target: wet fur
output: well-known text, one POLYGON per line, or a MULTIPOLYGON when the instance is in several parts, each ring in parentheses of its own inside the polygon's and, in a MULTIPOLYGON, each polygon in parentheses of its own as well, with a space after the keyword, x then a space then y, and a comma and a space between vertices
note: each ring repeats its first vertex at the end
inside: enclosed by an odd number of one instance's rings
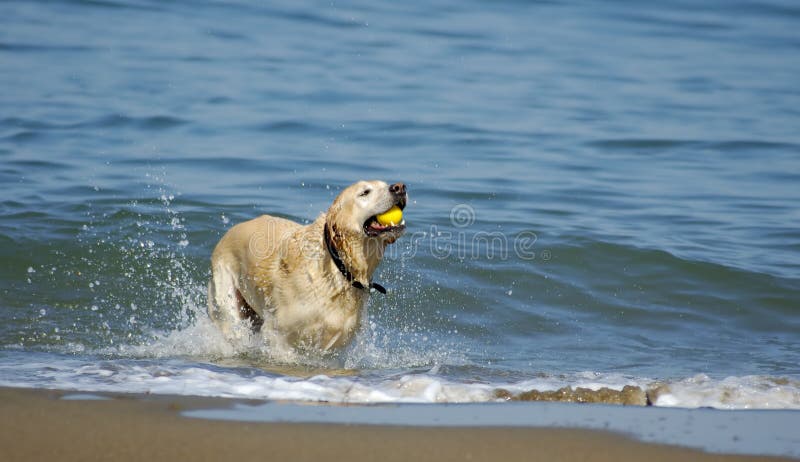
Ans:
POLYGON ((328 223, 332 241, 355 280, 368 288, 374 272, 381 261, 385 248, 402 234, 402 230, 371 237, 364 232, 363 224, 371 216, 383 212, 396 203, 397 197, 383 181, 361 181, 343 190, 328 210, 307 227, 283 218, 266 215, 236 225, 225 234, 213 251, 208 295, 210 316, 227 336, 233 338, 244 335, 247 329, 267 333, 274 341, 296 349, 326 352, 349 344, 360 325, 363 309, 370 291, 356 288, 341 274, 327 250, 323 239, 324 227, 328 223), (366 189, 372 190, 369 196, 358 196, 366 189))

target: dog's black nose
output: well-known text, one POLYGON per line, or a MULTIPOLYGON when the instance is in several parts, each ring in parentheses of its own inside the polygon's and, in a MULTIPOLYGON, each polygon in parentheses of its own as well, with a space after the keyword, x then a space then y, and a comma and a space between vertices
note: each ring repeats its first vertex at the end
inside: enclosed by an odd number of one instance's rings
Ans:
POLYGON ((396 195, 404 195, 406 192, 406 187, 404 183, 396 183, 392 185, 389 188, 392 193, 396 195))

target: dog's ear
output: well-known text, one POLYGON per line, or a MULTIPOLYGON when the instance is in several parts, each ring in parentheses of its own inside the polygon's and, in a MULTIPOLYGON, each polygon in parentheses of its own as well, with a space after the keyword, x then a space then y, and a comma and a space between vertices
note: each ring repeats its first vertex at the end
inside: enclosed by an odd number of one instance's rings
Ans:
POLYGON ((328 210, 326 220, 329 225, 330 226, 339 230, 343 228, 344 223, 342 221, 345 214, 344 209, 342 202, 342 198, 340 195, 331 205, 328 210))

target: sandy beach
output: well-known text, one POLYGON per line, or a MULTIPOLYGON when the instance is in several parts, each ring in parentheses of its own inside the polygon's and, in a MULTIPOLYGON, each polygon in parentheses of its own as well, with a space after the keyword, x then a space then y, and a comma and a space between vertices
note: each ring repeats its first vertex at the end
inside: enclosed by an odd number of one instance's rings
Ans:
POLYGON ((368 425, 255 423, 207 420, 182 417, 180 411, 231 406, 232 400, 205 398, 144 395, 105 395, 109 399, 62 399, 68 392, 4 388, 0 390, 0 459, 6 461, 51 460, 71 461, 110 460, 128 461, 139 460, 264 460, 441 461, 469 460, 478 461, 642 461, 724 461, 791 460, 771 457, 709 454, 689 449, 637 442, 616 434, 598 431, 545 428, 419 428, 368 425))

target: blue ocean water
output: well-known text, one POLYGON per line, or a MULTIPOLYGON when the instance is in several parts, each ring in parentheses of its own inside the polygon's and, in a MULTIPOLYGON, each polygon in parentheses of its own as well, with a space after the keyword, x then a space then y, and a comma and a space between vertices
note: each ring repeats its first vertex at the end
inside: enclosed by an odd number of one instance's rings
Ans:
POLYGON ((656 405, 733 408, 800 408, 800 117, 799 5, 791 1, 533 2, 334 2, 94 1, 59 0, 0 2, 0 385, 338 401, 488 401, 502 399, 498 391, 554 390, 565 386, 662 388, 656 405), (409 186, 408 234, 393 247, 375 279, 392 289, 386 297, 372 296, 367 320, 354 345, 332 360, 276 362, 260 344, 231 345, 216 336, 204 313, 211 248, 231 225, 267 212, 307 223, 325 210, 339 190, 358 179, 403 181, 409 186))

